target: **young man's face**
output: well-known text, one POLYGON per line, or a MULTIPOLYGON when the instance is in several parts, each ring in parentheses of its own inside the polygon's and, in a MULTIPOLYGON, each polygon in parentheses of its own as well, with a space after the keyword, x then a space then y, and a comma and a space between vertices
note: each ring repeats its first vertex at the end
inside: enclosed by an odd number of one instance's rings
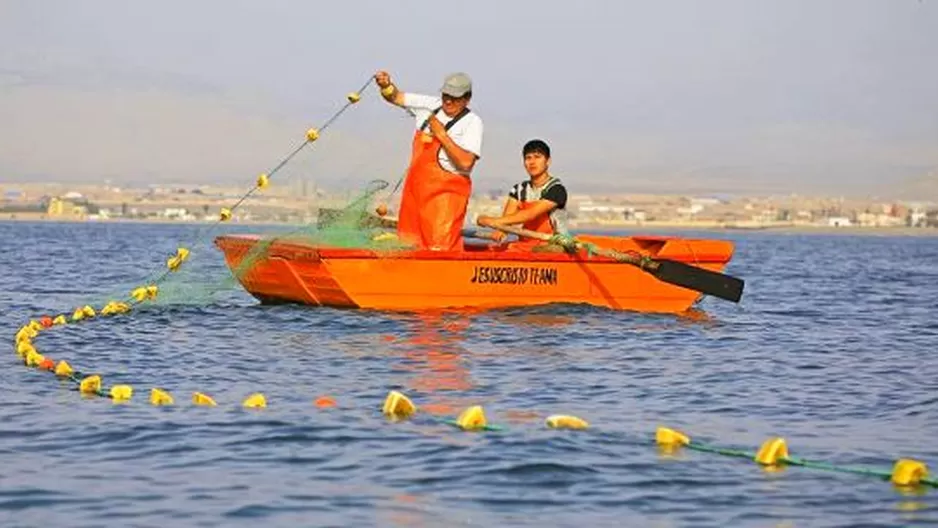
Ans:
POLYGON ((549 167, 549 159, 543 153, 537 152, 532 152, 524 155, 524 166, 529 175, 533 178, 540 176, 546 172, 549 167))

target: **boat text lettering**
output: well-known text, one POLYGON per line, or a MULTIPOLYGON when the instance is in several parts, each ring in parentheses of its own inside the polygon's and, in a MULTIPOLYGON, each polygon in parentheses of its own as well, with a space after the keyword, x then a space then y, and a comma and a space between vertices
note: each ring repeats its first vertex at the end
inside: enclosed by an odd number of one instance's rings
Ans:
POLYGON ((525 285, 557 285, 558 279, 558 272, 556 268, 530 267, 514 267, 500 266, 496 267, 486 266, 475 266, 470 282, 480 284, 502 284, 525 285))

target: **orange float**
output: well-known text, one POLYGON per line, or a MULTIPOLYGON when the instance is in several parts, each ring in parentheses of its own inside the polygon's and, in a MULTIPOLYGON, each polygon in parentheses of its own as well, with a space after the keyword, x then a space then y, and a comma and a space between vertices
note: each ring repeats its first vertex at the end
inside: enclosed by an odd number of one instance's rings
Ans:
MULTIPOLYGON (((319 246, 299 241, 278 240, 273 242, 248 270, 237 278, 244 288, 264 304, 289 303, 348 308, 409 311, 468 308, 489 309, 563 303, 576 303, 621 310, 664 313, 683 313, 703 296, 701 289, 694 290, 661 280, 647 270, 581 249, 577 251, 534 252, 529 249, 513 250, 493 244, 477 245, 465 243, 462 250, 452 251, 406 250, 382 251, 319 246)), ((706 274, 703 270, 720 273, 732 258, 734 247, 730 241, 656 236, 621 237, 581 235, 578 241, 626 254, 679 263, 671 265, 695 274, 706 274)), ((227 265, 234 271, 260 238, 255 235, 235 235, 218 236, 214 242, 223 252, 227 265)), ((727 276, 708 274, 738 282, 738 291, 725 297, 737 302, 742 290, 742 281, 727 276)))

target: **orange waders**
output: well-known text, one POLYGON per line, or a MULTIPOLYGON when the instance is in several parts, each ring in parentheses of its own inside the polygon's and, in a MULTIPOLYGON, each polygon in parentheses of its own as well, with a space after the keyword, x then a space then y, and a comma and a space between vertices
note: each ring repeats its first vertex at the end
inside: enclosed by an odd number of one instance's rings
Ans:
MULTIPOLYGON (((463 249, 461 233, 471 191, 470 177, 444 170, 439 164, 438 155, 442 147, 439 140, 424 132, 425 124, 415 132, 412 145, 412 155, 402 194, 397 232, 401 241, 417 245, 421 249, 431 249, 445 251, 457 251, 463 249)), ((447 130, 469 111, 467 110, 456 116, 444 126, 447 130)))
MULTIPOLYGON (((522 227, 527 230, 554 235, 554 230, 551 224, 549 213, 536 217, 524 223, 522 227)), ((521 237, 518 241, 510 243, 508 249, 515 251, 529 251, 534 247, 545 243, 544 241, 532 238, 521 237)), ((534 202, 519 202, 518 205, 519 210, 527 209, 533 206, 534 202)))

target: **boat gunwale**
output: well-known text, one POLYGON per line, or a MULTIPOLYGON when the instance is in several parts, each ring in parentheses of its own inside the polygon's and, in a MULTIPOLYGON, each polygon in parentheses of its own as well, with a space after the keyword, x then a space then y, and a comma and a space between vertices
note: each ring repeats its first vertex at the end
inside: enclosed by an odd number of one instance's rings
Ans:
MULTIPOLYGON (((468 261, 491 261, 557 263, 617 263, 615 259, 598 255, 588 255, 583 251, 573 254, 553 252, 538 252, 495 250, 479 245, 477 249, 464 251, 403 250, 391 249, 385 252, 376 249, 329 247, 319 247, 307 243, 283 239, 272 243, 269 250, 276 253, 271 256, 318 260, 374 259, 436 261, 449 262, 468 261)), ((733 256, 732 248, 724 255, 719 257, 707 254, 699 255, 694 254, 667 256, 669 260, 705 264, 727 264, 733 256)), ((259 235, 247 234, 218 235, 215 239, 215 245, 224 251, 223 245, 240 245, 249 248, 262 239, 259 235)), ((693 242, 693 239, 667 238, 681 242, 693 242)), ((652 256, 647 251, 635 250, 638 254, 652 256)), ((622 237, 634 239, 648 239, 648 237, 622 237)))

